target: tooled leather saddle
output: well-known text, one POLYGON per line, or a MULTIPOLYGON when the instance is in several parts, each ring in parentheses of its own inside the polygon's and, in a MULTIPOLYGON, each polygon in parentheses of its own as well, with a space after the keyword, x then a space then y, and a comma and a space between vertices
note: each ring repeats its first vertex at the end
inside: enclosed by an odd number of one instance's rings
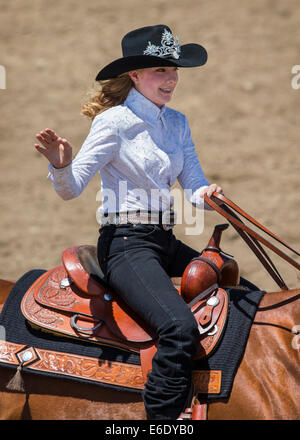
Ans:
MULTIPOLYGON (((52 333, 115 347, 140 354, 142 374, 145 382, 152 365, 152 359, 156 351, 157 338, 153 330, 125 304, 122 300, 107 284, 98 262, 95 246, 75 246, 65 250, 62 255, 62 264, 46 272, 38 278, 25 294, 21 304, 22 313, 32 326, 52 333)), ((207 253, 211 252, 215 255, 224 225, 218 225, 205 251, 188 266, 182 278, 172 279, 174 285, 188 304, 198 324, 200 339, 195 359, 201 359, 210 354, 217 345, 221 338, 226 324, 228 308, 228 299, 226 291, 219 284, 221 271, 226 272, 226 265, 222 259, 222 268, 220 260, 209 261, 207 253), (205 273, 201 273, 201 283, 194 286, 192 294, 190 286, 192 280, 191 273, 195 273, 195 264, 207 266, 205 273)), ((238 280, 238 272, 235 270, 231 284, 236 284, 238 280)), ((234 260, 226 257, 231 266, 234 260)), ((229 282, 228 273, 224 278, 229 282)))

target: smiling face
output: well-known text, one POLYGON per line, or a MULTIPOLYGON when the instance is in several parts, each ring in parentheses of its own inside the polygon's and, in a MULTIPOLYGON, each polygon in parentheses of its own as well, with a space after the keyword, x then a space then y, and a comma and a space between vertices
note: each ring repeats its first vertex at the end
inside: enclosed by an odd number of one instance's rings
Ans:
POLYGON ((178 81, 178 74, 177 67, 156 67, 152 68, 146 68, 129 72, 130 77, 134 83, 137 90, 143 95, 159 107, 161 107, 171 100, 173 93, 178 81))

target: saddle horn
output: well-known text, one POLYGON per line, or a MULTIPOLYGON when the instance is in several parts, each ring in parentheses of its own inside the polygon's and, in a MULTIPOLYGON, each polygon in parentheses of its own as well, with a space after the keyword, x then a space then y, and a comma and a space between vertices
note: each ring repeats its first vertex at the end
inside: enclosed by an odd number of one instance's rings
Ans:
POLYGON ((206 249, 211 248, 215 248, 219 250, 221 249, 219 248, 222 234, 222 232, 228 228, 229 226, 228 222, 223 224, 220 224, 215 226, 212 236, 209 241, 206 249))
POLYGON ((184 300, 189 303, 201 293, 205 291, 212 285, 217 284, 220 286, 228 286, 237 285, 239 281, 239 268, 237 263, 232 256, 223 252, 220 248, 220 243, 223 231, 227 229, 230 224, 220 224, 215 226, 213 233, 208 243, 207 247, 203 250, 199 256, 191 260, 184 271, 181 282, 181 294, 184 300))

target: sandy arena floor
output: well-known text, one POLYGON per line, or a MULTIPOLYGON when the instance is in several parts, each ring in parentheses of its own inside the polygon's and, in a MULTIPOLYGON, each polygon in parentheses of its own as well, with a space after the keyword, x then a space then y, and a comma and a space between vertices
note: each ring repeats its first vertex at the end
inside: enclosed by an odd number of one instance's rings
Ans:
MULTIPOLYGON (((68 246, 96 243, 98 234, 96 193, 99 187, 99 177, 95 177, 79 199, 66 202, 58 197, 47 180, 47 161, 34 150, 35 134, 48 126, 70 141, 76 153, 87 135, 91 123, 79 113, 86 93, 94 84, 94 78, 101 66, 121 56, 120 39, 128 31, 138 27, 161 23, 169 25, 182 43, 199 42, 207 48, 209 56, 207 65, 202 68, 180 70, 180 81, 171 106, 188 115, 199 158, 209 180, 223 186, 225 194, 293 247, 300 249, 299 219, 300 213, 299 176, 299 122, 300 90, 292 87, 292 67, 300 63, 300 8, 297 0, 214 1, 174 0, 170 3, 160 0, 132 0, 108 2, 103 0, 49 2, 45 0, 2 2, 0 17, 0 64, 6 69, 6 89, 0 89, 0 208, 0 277, 8 279, 17 279, 28 270, 35 268, 50 268, 60 263, 61 252, 68 246)), ((255 257, 231 227, 224 235, 221 247, 237 259, 243 275, 265 290, 278 290, 275 284, 255 257)), ((185 235, 185 225, 178 225, 175 230, 179 238, 200 250, 205 246, 215 224, 225 222, 219 214, 208 212, 205 217, 205 230, 200 236, 185 235)), ((299 287, 300 279, 296 270, 274 256, 289 287, 299 287)))

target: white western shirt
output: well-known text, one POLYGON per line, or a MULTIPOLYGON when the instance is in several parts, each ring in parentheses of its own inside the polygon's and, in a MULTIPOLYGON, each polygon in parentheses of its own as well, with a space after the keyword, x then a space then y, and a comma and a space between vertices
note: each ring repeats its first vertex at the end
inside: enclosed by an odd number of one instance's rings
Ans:
POLYGON ((65 201, 79 196, 93 176, 99 171, 101 178, 101 188, 104 201, 98 212, 124 212, 140 210, 163 210, 168 209, 172 206, 171 187, 177 178, 184 191, 185 195, 189 201, 198 207, 203 207, 202 188, 209 185, 200 165, 191 137, 190 130, 186 117, 181 113, 165 106, 160 108, 142 95, 136 89, 132 88, 123 104, 111 108, 96 116, 93 120, 89 134, 75 158, 67 167, 56 169, 50 163, 48 177, 57 192, 65 201))

